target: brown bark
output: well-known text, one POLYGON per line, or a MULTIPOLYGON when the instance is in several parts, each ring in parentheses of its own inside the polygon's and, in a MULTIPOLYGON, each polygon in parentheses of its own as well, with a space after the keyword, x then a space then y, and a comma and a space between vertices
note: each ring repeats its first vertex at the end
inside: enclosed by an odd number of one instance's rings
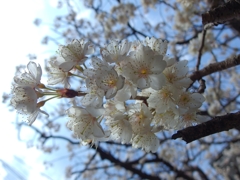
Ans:
POLYGON ((220 71, 236 66, 240 64, 240 55, 238 55, 232 58, 229 58, 224 61, 219 62, 211 64, 210 64, 201 70, 197 71, 195 71, 191 76, 190 74, 190 79, 193 81, 199 80, 203 77, 219 71, 220 71))
POLYGON ((177 133, 175 134, 173 134, 172 139, 183 138, 181 139, 187 142, 185 143, 189 143, 191 142, 207 136, 213 134, 224 131, 227 131, 234 128, 238 129, 240 126, 240 110, 239 112, 227 114, 223 116, 217 116, 211 119, 211 120, 204 123, 200 124, 196 126, 189 127, 182 130, 177 131, 177 133))
POLYGON ((236 18, 239 18, 240 16, 240 4, 238 1, 234 0, 230 0, 230 1, 211 10, 204 14, 202 14, 202 21, 203 25, 207 24, 208 23, 221 24, 236 18))

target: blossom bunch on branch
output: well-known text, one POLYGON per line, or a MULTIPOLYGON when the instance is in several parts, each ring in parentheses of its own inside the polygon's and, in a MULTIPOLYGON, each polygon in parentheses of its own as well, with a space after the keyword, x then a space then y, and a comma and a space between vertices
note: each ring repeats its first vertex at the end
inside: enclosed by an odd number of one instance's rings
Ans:
POLYGON ((92 44, 83 39, 78 40, 74 40, 69 44, 65 46, 60 46, 58 52, 58 58, 50 60, 48 85, 57 85, 62 84, 63 89, 48 87, 41 82, 41 78, 42 72, 41 67, 34 62, 29 62, 27 67, 28 71, 14 78, 15 81, 11 103, 19 112, 28 116, 27 120, 30 125, 34 122, 39 112, 48 114, 40 109, 46 102, 54 98, 73 98, 72 105, 65 113, 68 117, 67 126, 83 144, 93 143, 97 144, 100 141, 116 141, 130 144, 134 147, 143 149, 147 152, 156 152, 160 144, 156 133, 162 130, 179 129, 196 124, 203 121, 203 118, 197 114, 198 108, 202 105, 204 98, 201 94, 188 92, 187 89, 192 82, 188 75, 187 60, 177 62, 172 58, 166 57, 167 47, 167 41, 161 39, 151 38, 147 38, 143 41, 128 42, 126 39, 121 42, 113 40, 107 45, 100 49, 100 57, 93 57, 94 49, 92 44), (71 77, 76 77, 80 79, 79 82, 84 82, 80 89, 72 90, 75 85, 69 82, 71 77))

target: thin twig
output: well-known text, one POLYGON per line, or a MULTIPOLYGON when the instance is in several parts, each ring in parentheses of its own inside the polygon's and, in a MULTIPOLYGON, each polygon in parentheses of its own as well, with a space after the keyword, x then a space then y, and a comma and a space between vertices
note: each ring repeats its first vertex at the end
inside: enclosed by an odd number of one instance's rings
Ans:
POLYGON ((204 47, 206 32, 208 30, 203 30, 202 38, 201 45, 199 50, 197 63, 196 66, 196 71, 198 71, 200 66, 202 53, 204 47))

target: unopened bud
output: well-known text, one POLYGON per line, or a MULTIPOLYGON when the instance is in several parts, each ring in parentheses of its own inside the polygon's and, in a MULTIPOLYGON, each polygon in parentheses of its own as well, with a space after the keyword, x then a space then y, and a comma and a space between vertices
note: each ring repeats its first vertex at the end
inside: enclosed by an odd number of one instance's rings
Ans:
POLYGON ((59 89, 61 90, 57 90, 58 95, 62 97, 68 98, 72 98, 76 96, 78 96, 78 92, 74 90, 68 89, 59 89))

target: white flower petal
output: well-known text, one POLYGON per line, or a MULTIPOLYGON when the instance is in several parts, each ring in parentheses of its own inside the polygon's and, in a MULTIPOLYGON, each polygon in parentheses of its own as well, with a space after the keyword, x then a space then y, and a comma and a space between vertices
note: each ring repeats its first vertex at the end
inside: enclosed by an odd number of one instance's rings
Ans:
POLYGON ((162 60, 162 56, 161 55, 157 55, 159 56, 154 57, 154 61, 152 62, 150 66, 152 74, 153 73, 158 73, 158 74, 162 72, 165 68, 166 66, 166 62, 162 60))
POLYGON ((150 85, 146 78, 139 78, 137 81, 137 87, 141 89, 144 89, 149 87, 150 85))
POLYGON ((99 116, 103 115, 105 110, 102 108, 87 107, 86 108, 87 112, 88 112, 94 117, 99 117, 99 116))
POLYGON ((101 138, 99 137, 104 137, 105 135, 105 134, 102 128, 98 122, 96 121, 94 121, 92 127, 93 135, 96 137, 101 138))
POLYGON ((28 69, 30 74, 32 75, 34 79, 36 79, 37 82, 40 82, 42 74, 42 70, 40 66, 37 66, 35 62, 30 61, 27 66, 28 69))
POLYGON ((74 61, 67 61, 65 62, 60 65, 59 64, 59 68, 66 72, 70 71, 76 64, 74 61))
POLYGON ((166 79, 164 75, 162 74, 156 74, 158 75, 153 74, 149 76, 150 80, 150 87, 154 89, 155 90, 160 90, 166 83, 166 79))
POLYGON ((137 134, 133 137, 132 142, 132 146, 136 148, 141 148, 145 150, 146 152, 150 152, 154 153, 158 151, 157 150, 160 144, 158 139, 156 135, 150 131, 151 132, 146 132, 139 134, 137 134))

